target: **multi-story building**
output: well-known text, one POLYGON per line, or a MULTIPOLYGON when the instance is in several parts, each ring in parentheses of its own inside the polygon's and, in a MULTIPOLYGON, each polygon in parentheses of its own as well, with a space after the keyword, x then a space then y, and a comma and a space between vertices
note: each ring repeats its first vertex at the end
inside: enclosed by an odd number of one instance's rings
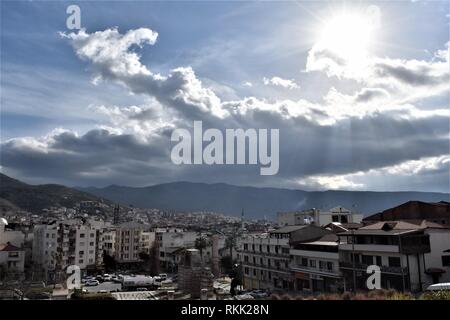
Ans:
POLYGON ((354 230, 339 233, 340 242, 339 246, 340 260, 340 267, 343 273, 344 280, 347 290, 354 289, 367 289, 366 282, 368 277, 367 270, 368 266, 375 265, 380 268, 382 288, 392 288, 402 291, 423 291, 429 283, 438 282, 439 276, 449 272, 448 260, 446 250, 450 250, 450 228, 430 222, 424 221, 419 225, 401 221, 388 221, 373 224, 354 230))
POLYGON ((114 255, 115 259, 118 263, 135 263, 140 261, 139 255, 141 247, 141 243, 142 233, 144 230, 144 225, 139 223, 133 222, 126 222, 121 224, 116 228, 115 243, 114 255))
POLYGON ((325 210, 313 208, 308 210, 287 212, 279 212, 277 215, 278 225, 282 227, 283 226, 299 225, 310 224, 314 224, 320 226, 324 226, 334 222, 335 223, 360 223, 363 217, 361 213, 354 212, 339 206, 333 208, 329 210, 325 210))
POLYGON ((83 223, 79 220, 74 220, 54 221, 48 224, 35 225, 33 235, 32 262, 46 271, 62 270, 70 265, 77 265, 82 269, 98 266, 102 263, 102 253, 103 247, 102 240, 102 229, 98 226, 94 226, 88 223, 83 223))
POLYGON ((14 277, 19 276, 24 270, 25 252, 20 248, 15 246, 10 243, 0 244, 0 264, 6 268, 6 272, 14 276, 14 277))
POLYGON ((160 263, 162 267, 170 271, 176 270, 178 262, 177 255, 180 249, 189 248, 194 248, 197 236, 197 232, 183 231, 182 229, 174 228, 159 228, 155 230, 155 238, 159 246, 160 259, 160 263))
POLYGON ((248 234, 241 237, 238 242, 238 259, 243 269, 243 286, 247 289, 267 289, 274 290, 279 289, 290 290, 294 290, 292 274, 290 267, 290 247, 291 243, 295 243, 315 240, 331 232, 314 225, 300 225, 298 226, 289 226, 261 234, 248 234))
POLYGON ((20 231, 12 230, 11 230, 7 228, 8 224, 7 220, 4 218, 0 218, 0 243, 6 244, 8 242, 17 247, 21 248, 23 245, 25 237, 24 233, 20 231))
POLYGON ((294 287, 296 291, 302 291, 307 293, 320 292, 337 292, 342 290, 342 278, 339 266, 338 239, 337 234, 327 234, 317 240, 297 243, 292 243, 290 251, 291 259, 290 268, 292 272, 294 280, 294 287))
POLYGON ((141 233, 140 247, 140 251, 147 254, 150 254, 151 250, 152 247, 155 241, 155 232, 145 231, 141 233))
POLYGON ((398 206, 388 209, 376 214, 364 218, 363 221, 367 223, 371 223, 381 221, 400 221, 398 220, 413 222, 420 222, 423 220, 445 225, 450 225, 450 202, 442 201, 433 203, 418 201, 409 201, 398 206))

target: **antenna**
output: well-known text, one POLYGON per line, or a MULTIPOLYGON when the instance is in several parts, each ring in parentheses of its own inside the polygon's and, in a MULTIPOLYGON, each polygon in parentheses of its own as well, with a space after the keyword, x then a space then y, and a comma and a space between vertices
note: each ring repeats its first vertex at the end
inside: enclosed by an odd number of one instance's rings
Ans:
POLYGON ((114 213, 113 224, 116 225, 119 223, 120 215, 120 207, 118 203, 114 208, 114 213))

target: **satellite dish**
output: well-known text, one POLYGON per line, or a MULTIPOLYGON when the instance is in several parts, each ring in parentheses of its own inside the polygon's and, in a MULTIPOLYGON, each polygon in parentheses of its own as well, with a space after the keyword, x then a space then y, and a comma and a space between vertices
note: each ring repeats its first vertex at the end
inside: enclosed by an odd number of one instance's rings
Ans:
POLYGON ((8 223, 6 219, 4 218, 0 218, 0 225, 8 225, 8 223))

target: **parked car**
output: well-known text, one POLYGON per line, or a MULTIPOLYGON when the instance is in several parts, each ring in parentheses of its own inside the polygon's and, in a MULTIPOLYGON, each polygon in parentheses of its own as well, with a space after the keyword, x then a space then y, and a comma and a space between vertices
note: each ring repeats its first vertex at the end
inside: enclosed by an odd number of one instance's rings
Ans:
POLYGON ((96 280, 100 282, 104 282, 104 279, 102 275, 97 275, 95 278, 96 280))
POLYGON ((141 288, 137 288, 136 291, 148 291, 148 289, 144 287, 139 287, 141 288))
POLYGON ((158 275, 159 277, 162 281, 167 280, 168 276, 166 273, 162 273, 158 275))
POLYGON ((256 298, 260 298, 259 299, 268 297, 268 293, 266 291, 262 290, 254 290, 250 292, 249 291, 249 296, 250 295, 256 299, 256 298))
POLYGON ((85 285, 88 286, 96 286, 100 284, 101 283, 97 280, 90 280, 86 282, 85 285))
POLYGON ((104 274, 103 277, 103 281, 112 281, 112 275, 106 274, 104 274))

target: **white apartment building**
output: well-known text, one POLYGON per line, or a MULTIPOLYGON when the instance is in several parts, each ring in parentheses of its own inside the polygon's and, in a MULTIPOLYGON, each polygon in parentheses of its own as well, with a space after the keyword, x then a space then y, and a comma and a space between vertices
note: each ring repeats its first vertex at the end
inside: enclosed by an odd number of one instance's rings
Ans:
POLYGON ((314 225, 302 225, 300 226, 287 226, 267 233, 259 234, 248 234, 241 237, 238 242, 238 259, 243 269, 243 285, 245 289, 265 289, 274 290, 278 289, 289 290, 294 290, 294 283, 290 266, 290 245, 297 242, 313 240, 317 239, 326 234, 331 232, 314 225))
POLYGON ((97 230, 87 225, 76 225, 73 230, 74 246, 74 258, 75 264, 79 266, 81 269, 85 269, 89 266, 94 266, 97 262, 97 247, 99 251, 102 247, 98 248, 97 234, 97 230))
POLYGON ((172 270, 176 269, 177 263, 177 259, 176 252, 184 248, 193 248, 195 245, 195 241, 197 237, 197 232, 186 232, 181 229, 173 228, 159 228, 155 230, 155 238, 159 245, 160 261, 161 266, 167 269, 172 270))
POLYGON ((349 210, 340 206, 338 206, 328 210, 316 209, 315 208, 301 211, 283 212, 279 212, 277 215, 277 222, 280 227, 294 225, 314 224, 320 226, 324 226, 330 223, 359 223, 363 220, 363 215, 349 210))
POLYGON ((381 275, 381 287, 388 289, 392 288, 402 291, 410 291, 415 292, 424 290, 429 284, 446 281, 450 270, 449 260, 450 242, 450 228, 430 222, 423 221, 420 225, 402 221, 383 221, 354 230, 339 233, 340 241, 339 247, 340 259, 340 266, 343 273, 345 284, 348 290, 353 288, 360 289, 366 289, 367 267, 372 264, 380 267, 381 275), (356 283, 352 280, 356 278, 356 283))
POLYGON ((82 269, 93 267, 102 263, 102 229, 98 226, 93 226, 88 223, 83 224, 80 220, 75 220, 56 221, 50 224, 36 225, 33 232, 33 238, 32 261, 46 271, 57 270, 62 270, 70 265, 77 265, 82 269))
POLYGON ((336 234, 328 234, 315 241, 304 242, 291 245, 290 253, 291 257, 291 262, 290 266, 293 274, 295 290, 308 293, 321 292, 337 292, 341 289, 342 279, 341 273, 339 267, 338 238, 336 234))

